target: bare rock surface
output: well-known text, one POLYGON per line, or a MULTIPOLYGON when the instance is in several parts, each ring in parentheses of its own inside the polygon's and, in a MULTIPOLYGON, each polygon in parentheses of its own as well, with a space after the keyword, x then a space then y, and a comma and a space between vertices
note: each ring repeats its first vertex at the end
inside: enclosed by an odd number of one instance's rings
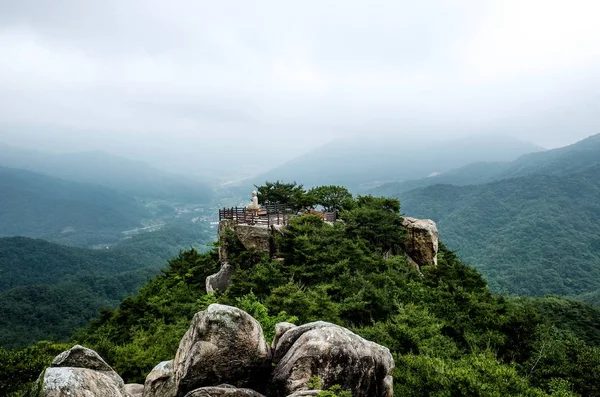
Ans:
POLYGON ((268 395, 285 396, 308 389, 308 383, 311 377, 316 376, 320 377, 324 390, 338 384, 345 390, 351 390, 354 397, 393 397, 392 375, 394 364, 391 354, 387 348, 366 340, 342 327, 327 322, 315 322, 289 329, 281 336, 274 353, 274 361, 276 365, 273 372, 268 395))
POLYGON ((205 387, 194 390, 185 395, 185 397, 252 397, 266 397, 261 394, 251 389, 241 388, 237 388, 233 386, 229 385, 218 385, 220 386, 205 387))
POLYGON ((282 336, 289 330, 297 327, 297 326, 291 323, 287 322, 280 322, 282 323, 277 323, 275 326, 275 333, 274 338, 272 343, 272 347, 274 350, 277 346, 277 344, 282 336))
POLYGON ((207 277, 206 280, 206 292, 210 294, 214 293, 218 290, 219 291, 225 291, 229 287, 232 278, 235 272, 235 268, 225 261, 221 266, 220 270, 216 273, 207 277))
POLYGON ((49 367, 44 374, 41 396, 46 397, 92 397, 96 396, 111 397, 127 397, 123 381, 119 381, 108 372, 84 368, 70 367, 49 367))
POLYGON ((185 396, 188 392, 203 387, 212 386, 224 383, 231 384, 242 388, 246 387, 253 388, 260 387, 266 383, 271 363, 271 348, 266 342, 260 324, 246 312, 234 307, 216 304, 212 304, 204 311, 197 313, 194 317, 190 327, 182 339, 173 363, 174 377, 178 397, 185 396))
POLYGON ((51 367, 68 367, 85 368, 100 371, 114 372, 112 368, 93 350, 84 347, 79 345, 75 345, 70 349, 61 353, 52 360, 51 367))
POLYGON ((143 397, 144 387, 144 385, 140 384, 125 384, 125 390, 128 396, 131 397, 143 397))
POLYGON ((437 266, 437 257, 439 245, 439 236, 437 227, 434 221, 427 219, 420 219, 405 217, 403 220, 403 225, 407 232, 406 239, 403 245, 403 248, 407 255, 419 266, 437 266))
POLYGON ((313 397, 318 395, 321 391, 322 390, 302 390, 304 391, 299 391, 292 394, 286 397, 313 397))
POLYGON ((173 371, 173 360, 172 360, 162 362, 155 366, 147 376, 145 381, 143 397, 174 397, 176 393, 173 371))
POLYGON ((269 253, 270 251, 271 229, 264 225, 254 225, 238 224, 233 229, 243 246, 248 250, 252 249, 263 252, 269 253))

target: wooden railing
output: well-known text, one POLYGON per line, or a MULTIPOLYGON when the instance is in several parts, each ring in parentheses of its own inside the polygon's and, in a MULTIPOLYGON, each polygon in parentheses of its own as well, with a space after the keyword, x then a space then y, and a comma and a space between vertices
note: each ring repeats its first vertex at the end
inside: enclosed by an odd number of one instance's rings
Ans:
MULTIPOLYGON (((257 211, 241 207, 236 207, 224 208, 219 210, 219 221, 226 220, 232 220, 236 224, 263 225, 267 226, 276 225, 287 225, 291 217, 297 216, 297 213, 292 210, 277 203, 268 203, 257 211)), ((312 210, 308 213, 318 214, 322 217, 324 221, 333 222, 336 220, 336 212, 320 212, 312 210)))

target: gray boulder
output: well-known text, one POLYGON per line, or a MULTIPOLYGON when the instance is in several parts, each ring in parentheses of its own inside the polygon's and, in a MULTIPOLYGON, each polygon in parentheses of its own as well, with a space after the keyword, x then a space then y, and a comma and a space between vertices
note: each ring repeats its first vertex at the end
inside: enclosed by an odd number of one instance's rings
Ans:
POLYGON ((93 396, 112 397, 127 397, 123 382, 116 382, 114 377, 104 372, 84 368, 64 367, 49 367, 44 374, 41 396, 46 397, 89 397, 93 396))
POLYGON ((286 397, 313 397, 318 395, 322 390, 302 390, 304 391, 299 391, 292 394, 286 397))
POLYGON ((173 370, 173 360, 160 362, 147 376, 145 381, 143 397, 174 397, 176 393, 173 370))
POLYGON ((277 323, 275 326, 275 333, 274 338, 272 343, 272 347, 274 350, 277 346, 277 344, 284 333, 291 329, 296 328, 297 326, 291 323, 287 322, 280 322, 282 323, 277 323))
POLYGON ((230 385, 218 385, 220 386, 203 387, 190 392, 184 396, 187 397, 219 397, 223 396, 230 397, 264 397, 263 395, 251 389, 240 388, 236 388, 230 385))
POLYGON ((194 317, 190 327, 182 339, 173 363, 174 376, 176 388, 176 396, 181 397, 187 393, 198 388, 216 385, 224 383, 231 384, 241 388, 253 388, 259 390, 267 383, 271 364, 271 348, 266 342, 260 324, 248 314, 238 308, 216 304, 212 304, 204 311, 197 313, 194 317))
POLYGON ((144 385, 140 384, 125 384, 125 390, 128 396, 131 397, 143 397, 144 387, 144 385))
POLYGON ((84 347, 79 345, 75 345, 70 349, 61 353, 52 360, 51 367, 68 367, 85 368, 100 371, 114 372, 112 368, 93 350, 84 347))
POLYGON ((108 397, 128 397, 123 380, 95 351, 77 345, 72 348, 58 355, 44 373, 41 390, 41 397, 62 397, 66 396, 77 397, 103 396, 108 397))
POLYGON ((387 348, 366 340, 342 327, 324 322, 314 322, 290 329, 281 336, 274 353, 274 362, 276 363, 269 388, 269 394, 285 396, 308 389, 307 384, 312 376, 319 376, 324 390, 339 384, 344 390, 351 390, 354 397, 393 397, 392 372, 395 365, 392 356, 387 348))
POLYGON ((221 291, 225 291, 229 286, 232 278, 235 272, 235 268, 231 265, 225 261, 217 273, 211 275, 206 278, 206 292, 209 294, 214 294, 217 290, 221 291))

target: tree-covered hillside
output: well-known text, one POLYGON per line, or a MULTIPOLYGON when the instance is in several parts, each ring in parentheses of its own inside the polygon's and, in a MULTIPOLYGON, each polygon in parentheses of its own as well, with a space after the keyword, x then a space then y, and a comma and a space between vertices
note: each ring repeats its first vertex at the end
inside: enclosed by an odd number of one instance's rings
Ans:
POLYGON ((143 218, 149 216, 148 211, 133 197, 99 186, 72 182, 27 171, 8 168, 0 168, 0 237, 23 236, 48 239, 69 244, 86 246, 100 243, 115 242, 123 237, 122 231, 138 227, 143 218))
MULTIPOLYGON (((597 326, 600 313, 596 308, 558 298, 513 300, 493 295, 477 271, 461 263, 452 252, 441 246, 438 267, 423 267, 421 272, 406 263, 402 254, 387 258, 382 254, 404 237, 402 230, 392 226, 400 222, 399 206, 393 200, 363 197, 346 204, 339 216, 345 221, 327 225, 317 215, 305 215, 293 219, 283 235, 276 238, 277 258, 244 249, 233 233, 225 233, 220 243, 227 247, 229 260, 236 270, 232 285, 223 293, 211 296, 205 293, 205 278, 219 268, 217 250, 201 254, 194 250, 184 252, 169 262, 169 267, 132 297, 123 301, 117 310, 105 312, 87 328, 77 333, 75 340, 98 351, 128 381, 140 382, 156 363, 172 358, 193 314, 214 302, 238 306, 258 318, 270 339, 276 322, 285 320, 300 323, 322 320, 348 327, 366 338, 389 347, 395 358, 394 387, 396 396, 599 396, 600 354, 597 326), (385 227, 375 227, 370 220, 374 216, 384 221, 385 227)), ((33 365, 20 372, 10 385, 0 385, 0 391, 16 390, 22 382, 35 379, 56 348, 51 345, 40 344, 21 352, 0 352, 1 367, 10 377, 18 355, 36 358, 33 365)))
POLYGON ((63 340, 75 330, 97 315, 101 309, 115 307, 122 299, 131 294, 156 274, 165 261, 180 251, 195 246, 200 248, 212 241, 212 235, 202 228, 190 229, 171 227, 161 231, 139 235, 107 249, 97 250, 74 248, 22 237, 0 238, 0 347, 23 347, 38 340, 46 339, 63 340))
POLYGON ((441 237, 464 260, 481 271, 494 291, 522 295, 543 295, 548 294, 577 295, 600 289, 600 195, 600 164, 575 173, 564 176, 533 175, 472 186, 436 185, 402 194, 404 209, 410 216, 430 218, 437 222, 441 237))

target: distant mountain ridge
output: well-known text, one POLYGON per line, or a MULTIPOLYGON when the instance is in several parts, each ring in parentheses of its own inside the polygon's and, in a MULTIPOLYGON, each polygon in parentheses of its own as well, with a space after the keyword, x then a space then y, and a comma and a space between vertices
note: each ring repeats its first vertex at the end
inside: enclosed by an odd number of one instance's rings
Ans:
POLYGON ((77 182, 90 183, 121 191, 138 197, 164 199, 178 199, 184 201, 196 203, 208 203, 212 197, 212 189, 208 185, 182 176, 161 171, 141 162, 128 159, 100 151, 59 154, 52 154, 22 149, 0 144, 0 166, 23 169, 77 182))
POLYGON ((406 192, 416 188, 439 184, 468 185, 485 183, 510 178, 535 174, 554 175, 565 175, 571 172, 576 172, 584 168, 600 164, 600 159, 597 155, 600 151, 600 134, 596 134, 571 145, 546 151, 525 154, 512 162, 479 162, 468 164, 433 177, 409 180, 410 181, 387 183, 377 188, 372 192, 382 195, 406 192))
POLYGON ((142 219, 148 216, 148 212, 134 197, 100 186, 69 181, 23 170, 0 167, 0 237, 21 236, 50 239, 70 244, 87 246, 99 243, 114 242, 122 238, 122 231, 140 226, 142 219))
POLYGON ((472 137, 446 142, 423 142, 416 144, 407 144, 400 138, 374 136, 352 139, 339 139, 303 155, 252 179, 252 183, 262 183, 266 180, 302 180, 307 186, 335 184, 347 186, 356 191, 364 189, 371 184, 392 181, 411 180, 429 175, 434 172, 444 172, 478 161, 511 161, 524 154, 544 150, 538 146, 504 136, 494 136, 472 137))

